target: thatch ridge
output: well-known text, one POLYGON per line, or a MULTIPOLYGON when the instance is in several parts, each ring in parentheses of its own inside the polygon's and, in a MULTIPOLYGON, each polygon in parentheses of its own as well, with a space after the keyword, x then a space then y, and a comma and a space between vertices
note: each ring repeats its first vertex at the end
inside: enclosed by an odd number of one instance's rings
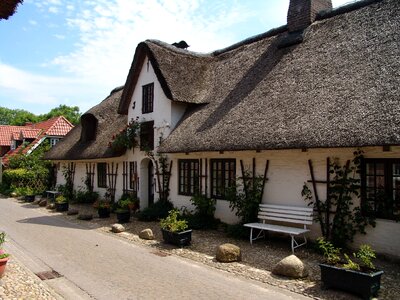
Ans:
POLYGON ((400 26, 400 1, 396 0, 372 1, 361 9, 356 9, 314 23, 304 31, 304 39, 302 43, 283 49, 287 52, 278 55, 280 50, 272 51, 271 45, 285 34, 264 38, 220 54, 210 62, 212 80, 206 85, 209 92, 207 100, 202 107, 188 110, 182 121, 165 140, 158 151, 165 152, 183 152, 273 149, 348 147, 400 144, 400 92, 400 36, 397 31, 400 26), (274 64, 267 67, 271 58, 274 64))
POLYGON ((360 0, 355 2, 346 4, 338 7, 327 10, 320 11, 316 16, 316 20, 321 20, 329 18, 353 11, 370 5, 373 4, 383 1, 384 0, 360 0))

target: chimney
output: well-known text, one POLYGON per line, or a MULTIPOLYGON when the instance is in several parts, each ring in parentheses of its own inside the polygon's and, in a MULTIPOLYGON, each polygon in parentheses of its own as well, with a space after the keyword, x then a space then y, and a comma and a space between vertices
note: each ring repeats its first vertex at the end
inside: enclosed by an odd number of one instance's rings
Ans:
POLYGON ((287 18, 287 23, 289 32, 293 32, 303 30, 309 26, 315 19, 318 12, 323 10, 332 9, 332 0, 290 0, 289 8, 287 18))

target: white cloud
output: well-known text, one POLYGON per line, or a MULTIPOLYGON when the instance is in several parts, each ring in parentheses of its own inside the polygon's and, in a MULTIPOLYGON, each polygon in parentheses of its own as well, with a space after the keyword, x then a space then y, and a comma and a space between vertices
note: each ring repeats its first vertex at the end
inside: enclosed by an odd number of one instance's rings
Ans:
POLYGON ((33 26, 35 26, 39 23, 37 21, 33 20, 29 20, 29 24, 33 26))
POLYGON ((59 12, 59 8, 54 6, 50 6, 52 7, 49 7, 48 11, 51 13, 57 14, 59 12))
MULTIPOLYGON (((0 74, 8 74, 0 77, 0 89, 2 92, 2 99, 14 99, 12 104, 16 107, 23 108, 28 105, 32 107, 31 111, 35 113, 47 112, 50 107, 56 107, 60 103, 72 106, 79 105, 83 111, 97 103, 99 98, 95 101, 83 103, 81 99, 77 99, 78 94, 86 95, 95 91, 93 84, 88 81, 84 81, 80 78, 56 77, 48 76, 27 72, 0 62, 0 74)), ((98 97, 105 97, 102 95, 95 95, 98 97)))

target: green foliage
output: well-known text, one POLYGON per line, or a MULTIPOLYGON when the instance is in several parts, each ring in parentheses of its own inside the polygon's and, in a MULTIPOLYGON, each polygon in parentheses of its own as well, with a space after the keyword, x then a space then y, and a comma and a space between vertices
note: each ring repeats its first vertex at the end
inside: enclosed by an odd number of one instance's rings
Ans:
POLYGON ((87 203, 91 204, 95 202, 99 197, 99 193, 97 192, 92 191, 92 192, 85 190, 81 190, 81 189, 77 191, 74 198, 74 202, 77 203, 87 203))
POLYGON ((262 195, 264 179, 263 176, 257 176, 253 179, 250 179, 250 175, 249 172, 245 172, 244 178, 241 178, 243 183, 243 189, 239 189, 240 185, 237 181, 236 186, 227 188, 226 197, 229 202, 229 206, 231 210, 235 210, 235 215, 241 218, 241 224, 249 223, 257 221, 258 209, 260 204, 262 200, 262 195))
POLYGON ((47 120, 51 118, 59 116, 63 116, 75 125, 79 123, 81 114, 79 111, 79 107, 75 106, 71 107, 64 105, 59 105, 58 107, 51 109, 49 113, 43 114, 38 116, 32 113, 25 110, 19 109, 9 109, 4 107, 0 107, 0 125, 24 125, 28 122, 36 123, 47 120))
POLYGON ((179 220, 179 210, 175 209, 171 209, 173 210, 170 210, 167 217, 163 219, 160 220, 160 225, 162 229, 167 230, 173 232, 181 232, 187 229, 188 225, 186 220, 179 220))
POLYGON ((234 225, 229 224, 225 224, 225 231, 228 236, 237 239, 241 239, 248 240, 250 233, 250 228, 246 227, 245 227, 241 224, 232 224, 234 225))
POLYGON ((9 256, 10 255, 6 253, 2 250, 2 246, 5 242, 6 233, 4 232, 0 232, 0 259, 3 259, 9 256))
POLYGON ((173 205, 170 201, 166 201, 158 200, 158 201, 146 208, 142 211, 139 213, 138 218, 140 221, 156 221, 167 216, 169 211, 173 209, 173 205))
POLYGON ((361 261, 364 266, 370 269, 375 269, 375 267, 373 263, 372 264, 372 260, 376 258, 376 255, 374 250, 368 245, 364 245, 361 245, 357 253, 353 254, 353 255, 361 261))
POLYGON ((61 185, 60 188, 62 189, 62 193, 68 200, 69 201, 73 202, 75 198, 74 186, 73 182, 74 172, 74 167, 71 162, 71 164, 68 164, 68 166, 63 166, 62 171, 63 176, 65 180, 65 185, 61 185))
POLYGON ((190 201, 195 207, 195 213, 201 216, 213 216, 216 208, 216 200, 208 197, 206 195, 200 194, 196 193, 198 194, 193 195, 190 201))
POLYGON ((340 248, 335 247, 331 242, 325 240, 325 238, 321 237, 317 239, 317 247, 322 254, 323 254, 325 258, 327 263, 330 264, 334 265, 340 262, 340 248))
POLYGON ((360 269, 360 265, 355 262, 353 262, 347 254, 344 254, 344 258, 345 256, 346 263, 343 264, 343 268, 352 270, 359 271, 360 269))
POLYGON ((116 203, 115 208, 117 209, 132 210, 137 211, 135 210, 139 209, 139 200, 135 195, 127 193, 124 193, 121 197, 116 203))
POLYGON ((65 105, 60 105, 57 107, 52 109, 46 114, 39 115, 38 118, 41 121, 47 120, 55 117, 62 116, 63 116, 74 125, 80 124, 79 123, 81 114, 78 106, 72 106, 72 107, 65 105))
POLYGON ((59 204, 66 203, 68 202, 68 199, 62 195, 60 195, 56 197, 55 202, 59 204))
POLYGON ((42 194, 46 187, 45 185, 37 185, 37 182, 40 181, 47 182, 49 174, 47 169, 38 168, 34 170, 22 169, 8 169, 4 171, 3 176, 3 181, 5 190, 8 186, 10 192, 11 191, 15 192, 19 195, 23 195, 42 194))
POLYGON ((121 130, 118 134, 113 136, 113 140, 111 144, 112 149, 117 152, 124 151, 127 149, 131 149, 137 146, 138 144, 138 134, 140 127, 140 123, 136 120, 132 119, 126 126, 125 128, 121 130))
POLYGON ((2 246, 5 242, 6 233, 4 232, 0 232, 0 247, 2 247, 2 246))
POLYGON ((320 200, 314 202, 312 194, 306 183, 304 185, 301 194, 305 201, 307 201, 309 206, 312 205, 317 212, 316 219, 320 224, 322 235, 336 246, 345 247, 348 243, 353 241, 355 234, 360 233, 365 234, 365 228, 370 225, 375 227, 375 220, 366 213, 369 209, 366 203, 359 206, 354 206, 354 199, 360 200, 360 194, 361 182, 360 175, 361 161, 363 157, 361 150, 354 152, 354 157, 352 161, 348 161, 344 166, 340 165, 339 160, 335 159, 329 165, 330 182, 328 188, 327 201, 323 202, 320 200), (332 219, 331 217, 331 211, 336 211, 332 219))
POLYGON ((25 110, 19 109, 9 109, 4 107, 0 107, 0 125, 24 125, 28 122, 36 123, 39 120, 37 116, 25 110))

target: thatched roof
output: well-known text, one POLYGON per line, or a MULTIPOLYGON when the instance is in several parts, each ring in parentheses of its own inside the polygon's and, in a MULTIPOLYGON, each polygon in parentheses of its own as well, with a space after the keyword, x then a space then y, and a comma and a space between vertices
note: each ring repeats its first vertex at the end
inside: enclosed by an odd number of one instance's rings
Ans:
POLYGON ((97 128, 95 138, 94 140, 86 141, 81 140, 82 127, 81 123, 73 128, 67 135, 48 152, 46 154, 45 158, 52 160, 71 160, 90 159, 114 157, 122 154, 115 154, 108 145, 112 140, 112 136, 120 131, 119 130, 125 127, 127 123, 127 116, 118 114, 117 111, 118 106, 122 93, 122 88, 118 88, 113 90, 109 96, 99 104, 95 106, 81 116, 92 115, 97 121, 97 128))
POLYGON ((3 19, 7 19, 14 14, 18 5, 24 1, 22 0, 1 0, 0 9, 0 20, 3 19))
MULTIPOLYGON (((378 145, 400 145, 400 36, 398 32, 400 25, 400 0, 368 0, 320 15, 318 20, 305 30, 301 37, 288 37, 285 26, 268 34, 260 35, 228 48, 205 55, 199 55, 154 41, 147 41, 139 45, 135 56, 147 54, 156 70, 158 78, 162 78, 170 100, 201 104, 190 106, 182 121, 163 143, 159 150, 163 152, 183 152, 233 150, 338 147, 378 145)), ((134 66, 139 60, 132 64, 133 68, 128 76, 127 86, 134 75, 134 66)), ((120 111, 126 113, 127 105, 122 97, 120 111)))

